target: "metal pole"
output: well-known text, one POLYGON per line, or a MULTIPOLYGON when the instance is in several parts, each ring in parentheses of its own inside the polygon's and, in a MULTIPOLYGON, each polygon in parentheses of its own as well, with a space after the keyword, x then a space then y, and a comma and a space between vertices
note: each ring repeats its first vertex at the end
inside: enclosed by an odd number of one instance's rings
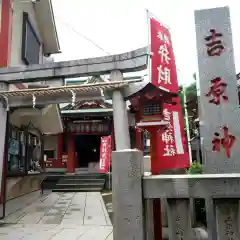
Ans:
POLYGON ((109 176, 109 190, 111 190, 111 171, 108 172, 109 176))
POLYGON ((155 15, 147 9, 148 15, 150 18, 152 16, 154 18, 163 26, 169 30, 170 30, 170 27, 161 21, 155 16, 157 15, 155 15))
POLYGON ((151 78, 151 36, 150 21, 150 17, 148 9, 146 9, 147 19, 147 23, 148 39, 148 44, 147 42, 148 46, 147 44, 148 48, 148 78, 150 82, 152 81, 151 78))
POLYGON ((185 88, 183 85, 183 92, 184 104, 185 120, 186 125, 187 139, 188 145, 189 155, 190 163, 192 163, 192 155, 191 142, 190 135, 189 126, 188 113, 186 105, 186 99, 185 88))

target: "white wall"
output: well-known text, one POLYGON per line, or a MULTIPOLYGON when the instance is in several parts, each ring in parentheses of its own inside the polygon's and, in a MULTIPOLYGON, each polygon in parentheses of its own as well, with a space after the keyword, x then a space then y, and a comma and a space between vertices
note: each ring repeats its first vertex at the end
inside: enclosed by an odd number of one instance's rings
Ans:
POLYGON ((57 157, 57 149, 58 151, 57 147, 58 149, 57 144, 57 136, 44 136, 44 150, 54 150, 54 157, 57 157))
MULTIPOLYGON (((16 66, 23 65, 24 63, 21 58, 22 44, 22 30, 23 12, 27 12, 29 14, 29 18, 35 30, 41 38, 38 25, 36 19, 35 11, 34 8, 34 4, 31 3, 31 1, 19 0, 13 0, 13 7, 12 28, 12 34, 11 51, 9 65, 12 66, 16 66)), ((43 59, 42 48, 40 50, 39 59, 39 63, 43 63, 43 59)), ((10 90, 17 90, 16 86, 12 85, 10 85, 10 90)))

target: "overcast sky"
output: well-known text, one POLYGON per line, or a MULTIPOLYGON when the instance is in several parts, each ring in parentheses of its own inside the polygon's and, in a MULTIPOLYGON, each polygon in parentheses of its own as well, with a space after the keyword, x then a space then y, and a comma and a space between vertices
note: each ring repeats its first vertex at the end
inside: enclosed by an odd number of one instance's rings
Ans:
POLYGON ((78 59, 94 57, 106 55, 107 53, 116 54, 133 50, 147 45, 148 41, 148 36, 146 12, 146 8, 155 15, 164 23, 170 27, 177 67, 179 70, 179 79, 180 83, 189 84, 192 80, 192 75, 197 68, 194 20, 194 9, 209 8, 223 6, 229 6, 231 14, 236 70, 240 72, 240 1, 236 0, 170 0, 163 1, 159 0, 70 0, 66 1, 60 0, 52 0, 60 43, 62 53, 54 56, 56 61, 78 59), (101 50, 85 39, 81 34, 92 40, 107 52, 101 50))

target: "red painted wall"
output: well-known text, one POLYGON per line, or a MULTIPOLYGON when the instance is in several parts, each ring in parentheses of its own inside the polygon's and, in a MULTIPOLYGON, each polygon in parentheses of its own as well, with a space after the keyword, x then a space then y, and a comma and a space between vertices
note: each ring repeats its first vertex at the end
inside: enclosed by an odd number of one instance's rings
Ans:
MULTIPOLYGON (((13 13, 12 8, 12 0, 2 0, 2 3, 0 11, 1 11, 1 15, 0 44, 0 67, 6 67, 8 66, 10 62, 11 50, 12 30, 12 17, 13 13)), ((3 165, 2 184, 2 188, 0 200, 2 201, 3 199, 3 195, 2 193, 4 192, 5 184, 4 180, 5 172, 4 173, 5 166, 4 167, 3 165)), ((20 89, 25 88, 24 84, 19 83, 14 85, 20 89)), ((5 161, 4 160, 4 165, 5 165, 5 161)))
POLYGON ((0 47, 1 51, 0 58, 0 67, 4 67, 8 66, 11 48, 11 44, 12 30, 11 25, 12 27, 12 10, 11 8, 12 0, 2 0, 1 19, 1 23, 0 42, 0 47))
MULTIPOLYGON (((14 0, 2 0, 1 17, 1 21, 0 40, 0 67, 7 67, 10 63, 11 50, 12 30, 12 17, 13 13, 12 8, 12 1, 14 0)), ((20 83, 16 83, 18 84, 14 84, 18 89, 22 89, 25 88, 24 84, 20 83)))
MULTIPOLYGON (((11 41, 11 37, 12 29, 11 30, 12 22, 12 16, 11 1, 13 0, 2 0, 1 17, 1 21, 0 40, 0 67, 4 67, 8 66, 10 54, 11 41)), ((3 196, 5 185, 5 174, 6 174, 4 170, 5 168, 5 161, 3 161, 2 175, 1 190, 1 204, 3 200, 3 196)))

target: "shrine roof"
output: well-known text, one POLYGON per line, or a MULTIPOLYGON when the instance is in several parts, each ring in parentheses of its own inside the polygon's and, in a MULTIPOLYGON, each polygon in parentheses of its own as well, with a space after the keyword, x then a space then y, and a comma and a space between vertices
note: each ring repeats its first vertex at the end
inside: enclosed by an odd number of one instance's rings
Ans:
POLYGON ((126 92, 127 97, 125 97, 125 99, 130 101, 132 106, 136 106, 141 102, 138 100, 145 97, 147 99, 152 99, 153 97, 157 97, 167 103, 172 103, 172 100, 173 98, 178 96, 178 94, 172 93, 163 88, 157 87, 150 82, 139 82, 133 86, 129 86, 129 88, 125 90, 129 91, 127 94, 126 92))
POLYGON ((81 101, 77 102, 74 106, 70 103, 62 108, 61 109, 61 113, 64 114, 69 114, 88 113, 111 113, 111 115, 113 111, 112 106, 113 105, 103 100, 90 100, 86 101, 81 101))

